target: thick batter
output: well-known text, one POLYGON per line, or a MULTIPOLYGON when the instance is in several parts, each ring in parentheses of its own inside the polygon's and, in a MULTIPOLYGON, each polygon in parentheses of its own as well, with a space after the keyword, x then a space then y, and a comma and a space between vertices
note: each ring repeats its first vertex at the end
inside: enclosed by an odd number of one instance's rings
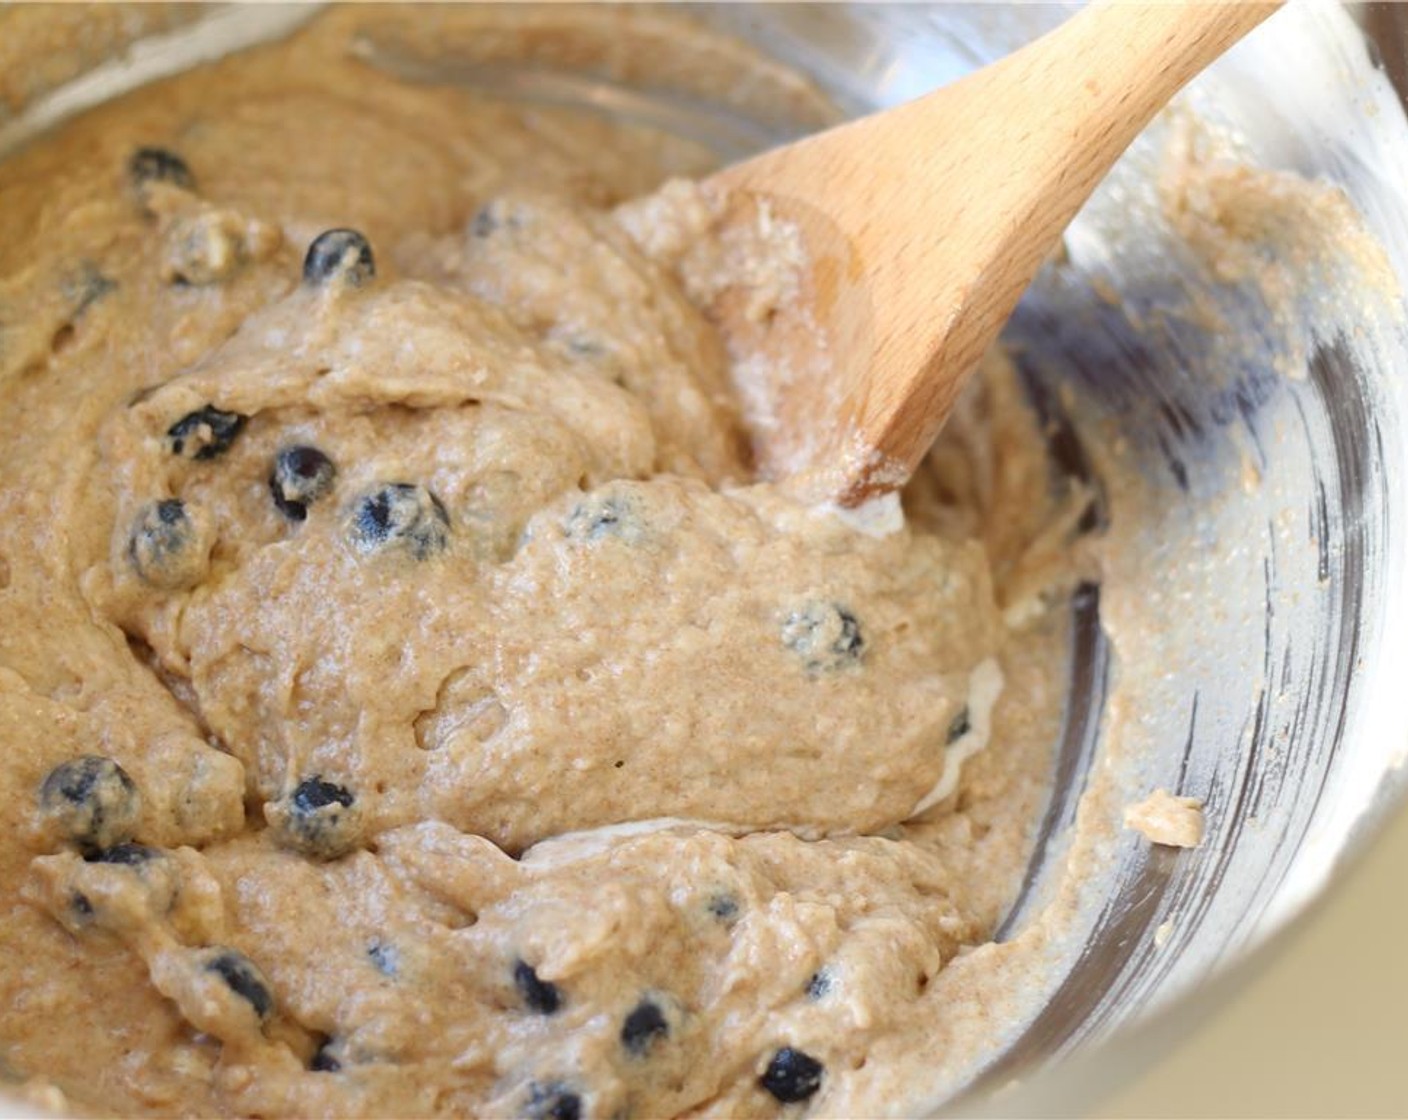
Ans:
MULTIPOLYGON (((708 160, 690 145, 572 111, 517 107, 455 89, 399 84, 347 50, 357 13, 338 13, 293 40, 154 87, 80 119, 0 165, 0 602, 0 775, 13 825, 0 840, 0 994, 7 1075, 69 1107, 111 1113, 597 1117, 886 1111, 959 1079, 965 1038, 993 1037, 977 968, 949 984, 950 962, 990 938, 1024 868, 1061 694, 1061 614, 1041 598, 1051 555, 1046 475, 1008 373, 997 364, 907 498, 907 527, 872 537, 752 479, 746 420, 725 341, 690 296, 679 262, 711 236, 709 207, 685 184, 650 202, 618 204, 708 160)), ((796 261, 760 249, 738 276, 762 304, 789 298, 796 261)))

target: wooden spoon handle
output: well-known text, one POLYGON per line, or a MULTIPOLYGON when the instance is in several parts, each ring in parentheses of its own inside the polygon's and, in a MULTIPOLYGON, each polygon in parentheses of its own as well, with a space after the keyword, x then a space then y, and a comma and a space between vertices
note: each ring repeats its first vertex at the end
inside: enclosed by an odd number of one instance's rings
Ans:
MULTIPOLYGON (((796 220, 814 254, 843 256, 828 271, 856 278, 834 295, 832 312, 849 337, 831 346, 838 366, 828 376, 846 378, 839 440, 815 442, 811 468, 840 464, 824 484, 830 495, 848 506, 904 483, 930 447, 965 379, 1074 215, 1135 136, 1183 85, 1280 5, 1276 3, 1096 0, 1060 27, 993 65, 908 104, 837 128, 727 169, 717 178, 730 188, 775 199, 781 212, 796 220)), ((811 385, 814 402, 789 404, 782 424, 835 425, 836 402, 818 403, 821 386, 811 385)))

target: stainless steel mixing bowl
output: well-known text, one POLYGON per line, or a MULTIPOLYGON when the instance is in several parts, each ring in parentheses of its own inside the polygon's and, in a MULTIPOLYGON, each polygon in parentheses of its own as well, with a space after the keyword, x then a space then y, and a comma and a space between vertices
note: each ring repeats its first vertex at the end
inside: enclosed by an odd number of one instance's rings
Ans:
MULTIPOLYGON (((1072 939, 1053 952, 1044 988, 950 1107, 997 1114, 1078 1111, 1122 1069, 1150 1054, 1151 1041, 1191 1021, 1211 980, 1269 940, 1317 896, 1404 791, 1408 732, 1397 705, 1408 637, 1404 542, 1408 521, 1408 346, 1396 292, 1363 290, 1352 269, 1321 268, 1278 303, 1252 275, 1216 278, 1171 228, 1159 193, 1165 152, 1180 124, 1176 113, 1149 129, 1083 213, 1006 332, 1034 405, 1046 418, 1054 464, 1096 489, 1095 530, 1123 540, 1117 580, 1083 585, 1072 602, 1073 673, 1053 792, 1024 893, 998 936, 1013 937, 1038 913, 1065 865, 1077 812, 1099 838, 1072 939), (1119 809, 1157 785, 1206 800, 1208 837, 1190 853, 1155 848, 1119 827, 1119 809), (1114 461, 1142 482, 1135 498, 1104 473, 1114 461), (1154 1033, 1129 1029, 1158 1010, 1154 1033)), ((1343 9, 1293 3, 1196 83, 1183 104, 1246 163, 1341 186, 1384 249, 1397 276, 1408 278, 1408 123, 1375 52, 1343 9)), ((808 73, 850 114, 911 97, 998 57, 1064 16, 1059 6, 832 4, 696 7, 693 12, 808 73)), ((644 97, 593 72, 530 71, 513 78, 523 96, 565 97, 668 124, 732 156, 817 122, 760 95, 706 104, 658 74, 644 97)), ((295 25, 307 9, 209 9, 193 24, 114 63, 76 59, 73 80, 20 116, 0 120, 0 150, 87 102, 295 25)), ((1391 65, 1403 69, 1402 18, 1380 10, 1367 19, 1391 65)), ((941 1106, 933 1100, 894 1102, 904 1112, 941 1106)), ((487 62, 477 58, 457 79, 474 81, 487 62)), ((385 64, 414 67, 389 51, 385 64)))

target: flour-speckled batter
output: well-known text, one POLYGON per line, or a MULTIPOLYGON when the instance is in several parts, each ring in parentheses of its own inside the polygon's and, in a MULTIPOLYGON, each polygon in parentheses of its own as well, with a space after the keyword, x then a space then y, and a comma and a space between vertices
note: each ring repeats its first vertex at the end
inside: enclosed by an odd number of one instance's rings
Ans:
MULTIPOLYGON (((725 342, 691 295, 680 260, 711 236, 708 207, 683 183, 651 203, 625 201, 708 162, 692 145, 567 109, 518 106, 461 90, 399 83, 347 49, 363 14, 335 12, 295 38, 142 91, 77 120, 0 165, 0 737, 9 828, 0 839, 0 992, 5 1075, 73 1109, 128 1114, 630 1117, 876 1113, 936 1089, 994 1033, 978 963, 950 981, 951 964, 988 940, 1017 886, 1042 794, 1061 691, 1061 611, 1046 609, 1028 545, 1050 549, 1046 475, 1009 373, 997 362, 906 499, 907 527, 873 537, 752 478, 746 415, 725 342)), ((787 299, 791 262, 760 242, 744 276, 759 300, 787 299)))

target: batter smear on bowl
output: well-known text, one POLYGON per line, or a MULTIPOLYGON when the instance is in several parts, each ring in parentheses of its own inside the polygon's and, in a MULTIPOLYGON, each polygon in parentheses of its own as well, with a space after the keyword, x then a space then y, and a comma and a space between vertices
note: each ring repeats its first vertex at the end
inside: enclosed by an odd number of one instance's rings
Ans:
POLYGON ((714 208, 687 181, 638 199, 673 174, 705 171, 706 157, 686 142, 567 109, 517 106, 458 89, 396 82, 347 49, 361 14, 342 12, 293 38, 143 90, 76 120, 0 165, 0 552, 4 559, 0 721, 10 828, 0 836, 0 988, 5 1075, 50 1104, 120 1114, 633 1116, 864 1113, 956 1085, 995 1031, 981 985, 999 950, 987 943, 1016 892, 1044 795, 1064 684, 1064 548, 1082 504, 1051 480, 1011 371, 996 354, 886 534, 870 534, 753 475, 749 376, 705 312, 724 267, 764 316, 795 292, 796 261, 762 228, 753 246, 710 244, 714 208))

